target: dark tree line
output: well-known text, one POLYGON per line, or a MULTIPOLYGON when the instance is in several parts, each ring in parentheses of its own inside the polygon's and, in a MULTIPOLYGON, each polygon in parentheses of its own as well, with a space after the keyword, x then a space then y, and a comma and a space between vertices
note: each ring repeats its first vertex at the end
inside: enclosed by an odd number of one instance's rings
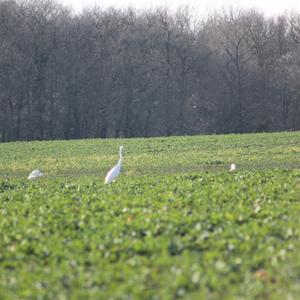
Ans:
POLYGON ((77 14, 51 0, 30 0, 26 2, 17 2, 10 0, 0 0, 0 141, 43 139, 69 139, 95 137, 119 137, 156 136, 210 133, 252 132, 286 130, 300 130, 300 14, 286 15, 270 19, 256 11, 230 11, 200 19, 193 16, 188 9, 181 9, 174 13, 161 9, 140 12, 130 9, 121 10, 92 8, 77 14))

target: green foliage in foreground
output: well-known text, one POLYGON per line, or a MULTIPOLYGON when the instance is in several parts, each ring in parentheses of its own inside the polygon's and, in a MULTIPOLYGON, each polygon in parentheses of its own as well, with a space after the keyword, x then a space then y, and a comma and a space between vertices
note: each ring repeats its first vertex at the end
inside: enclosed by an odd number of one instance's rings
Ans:
POLYGON ((300 133, 278 133, 256 135, 216 136, 126 140, 13 143, 0 145, 2 179, 0 183, 0 299, 300 299, 300 169, 300 133), (124 171, 118 181, 111 185, 103 185, 103 175, 116 160, 119 143, 125 144, 126 152, 124 171), (48 173, 46 177, 30 183, 25 179, 33 168, 39 168, 48 173), (231 161, 237 162, 238 170, 234 173, 227 172, 231 161))

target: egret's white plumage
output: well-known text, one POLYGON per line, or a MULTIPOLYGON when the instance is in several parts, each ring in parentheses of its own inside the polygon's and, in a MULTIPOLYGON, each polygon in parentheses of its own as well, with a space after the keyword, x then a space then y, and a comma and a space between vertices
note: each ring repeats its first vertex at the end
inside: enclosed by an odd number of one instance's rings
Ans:
POLYGON ((29 174, 28 179, 28 180, 32 180, 37 178, 40 177, 44 176, 44 173, 43 173, 38 170, 34 170, 29 174))
POLYGON ((122 162, 123 158, 123 151, 124 147, 122 146, 120 146, 119 153, 119 160, 117 164, 108 172, 105 178, 105 184, 113 182, 119 175, 121 171, 122 162))
POLYGON ((232 163, 230 167, 230 170, 228 171, 232 172, 236 170, 236 164, 232 163))

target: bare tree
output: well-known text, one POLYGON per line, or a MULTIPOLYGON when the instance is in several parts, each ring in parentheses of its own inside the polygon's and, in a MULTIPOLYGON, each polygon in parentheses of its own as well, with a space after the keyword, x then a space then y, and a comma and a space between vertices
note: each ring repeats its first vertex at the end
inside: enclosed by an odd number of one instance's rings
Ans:
POLYGON ((104 9, 94 7, 75 14, 53 0, 29 0, 18 3, 11 0, 0 0, 0 138, 2 142, 23 139, 63 139, 97 137, 123 137, 211 133, 245 132, 279 130, 299 130, 299 63, 300 19, 299 14, 285 15, 275 18, 268 18, 255 11, 229 11, 198 19, 188 8, 181 8, 175 13, 162 9, 139 11, 131 9, 104 9))

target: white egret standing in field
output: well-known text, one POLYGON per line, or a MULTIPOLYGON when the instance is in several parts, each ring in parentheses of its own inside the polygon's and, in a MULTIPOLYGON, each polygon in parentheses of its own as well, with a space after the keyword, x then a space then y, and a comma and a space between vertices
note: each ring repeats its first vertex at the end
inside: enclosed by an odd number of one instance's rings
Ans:
POLYGON ((44 173, 43 173, 38 170, 35 170, 31 172, 28 177, 28 180, 32 180, 37 178, 40 177, 44 176, 44 173))
POLYGON ((230 167, 230 170, 228 171, 232 172, 236 170, 236 164, 232 163, 230 167))
POLYGON ((117 164, 108 172, 105 178, 105 184, 110 183, 116 179, 119 175, 121 170, 121 166, 123 158, 123 151, 124 147, 122 146, 120 146, 119 153, 119 160, 117 164))

